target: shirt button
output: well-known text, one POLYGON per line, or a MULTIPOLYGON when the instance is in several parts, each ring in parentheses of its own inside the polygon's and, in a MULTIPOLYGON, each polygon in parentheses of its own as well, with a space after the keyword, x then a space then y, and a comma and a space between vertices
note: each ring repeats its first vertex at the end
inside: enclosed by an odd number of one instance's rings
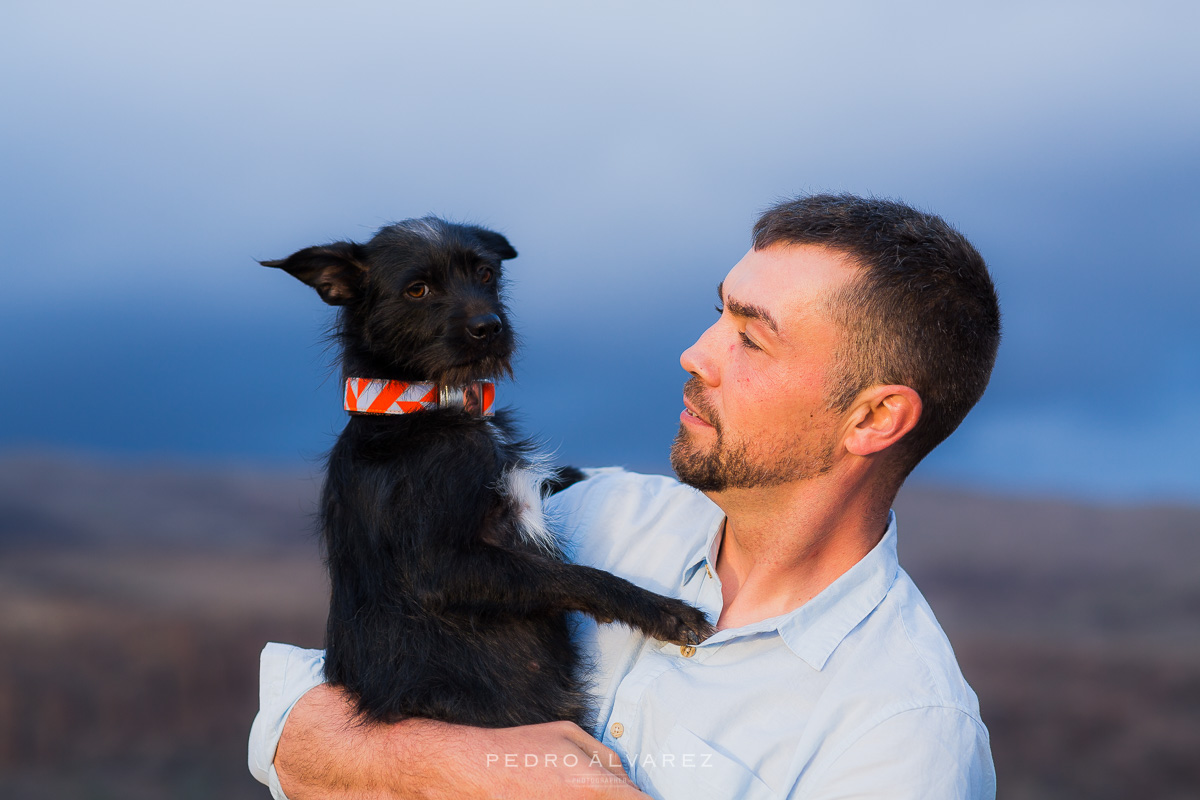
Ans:
POLYGON ((618 722, 614 722, 610 728, 610 732, 613 738, 620 738, 623 734, 624 728, 622 724, 618 722))
POLYGON ((687 658, 691 658, 694 654, 696 649, 694 646, 686 645, 688 646, 681 646, 680 651, 683 656, 687 658))

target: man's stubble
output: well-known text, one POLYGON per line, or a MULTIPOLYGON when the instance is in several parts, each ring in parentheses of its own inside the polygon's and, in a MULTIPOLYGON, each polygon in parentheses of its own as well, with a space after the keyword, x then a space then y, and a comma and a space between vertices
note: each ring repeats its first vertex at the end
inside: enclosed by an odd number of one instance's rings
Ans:
POLYGON ((706 448, 695 440, 694 434, 682 423, 671 448, 670 456, 672 467, 680 481, 702 491, 715 492, 731 489, 750 489, 771 487, 794 481, 809 479, 828 472, 832 468, 834 447, 831 442, 814 443, 811 431, 780 431, 776 436, 752 440, 737 438, 729 434, 704 395, 701 381, 693 376, 684 387, 684 395, 714 428, 717 441, 706 448))

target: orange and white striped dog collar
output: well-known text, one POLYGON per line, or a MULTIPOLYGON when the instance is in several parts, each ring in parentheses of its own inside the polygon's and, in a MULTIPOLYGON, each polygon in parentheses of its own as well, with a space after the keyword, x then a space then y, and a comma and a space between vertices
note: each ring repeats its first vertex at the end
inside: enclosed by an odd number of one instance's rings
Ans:
POLYGON ((367 414, 405 414, 439 408, 461 408, 478 416, 492 416, 494 412, 495 386, 493 382, 485 381, 474 382, 461 387, 440 387, 435 383, 356 378, 347 378, 345 385, 344 409, 350 413, 367 414))

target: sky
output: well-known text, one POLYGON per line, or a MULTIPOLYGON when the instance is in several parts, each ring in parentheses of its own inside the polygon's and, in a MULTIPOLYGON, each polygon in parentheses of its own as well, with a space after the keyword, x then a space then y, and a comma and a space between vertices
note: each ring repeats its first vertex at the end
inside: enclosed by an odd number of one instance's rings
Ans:
POLYGON ((1200 393, 1200 47, 1200 7, 1190 3, 1018 3, 596 2, 87 3, 10 1, 0 6, 0 265, 0 453, 43 449, 134 458, 316 466, 343 423, 339 387, 323 337, 332 315, 308 287, 255 263, 321 242, 368 239, 382 224, 431 213, 500 229, 521 254, 505 266, 511 303, 523 342, 515 383, 501 387, 500 401, 519 409, 525 428, 568 462, 665 471, 685 377, 677 357, 714 319, 715 285, 748 248, 750 225, 770 203, 807 191, 841 191, 897 198, 941 215, 968 235, 988 260, 1003 303, 1004 339, 989 391, 960 429, 921 465, 913 479, 1004 492, 1071 495, 1099 500, 1200 502, 1199 431, 1191 403, 1200 393))

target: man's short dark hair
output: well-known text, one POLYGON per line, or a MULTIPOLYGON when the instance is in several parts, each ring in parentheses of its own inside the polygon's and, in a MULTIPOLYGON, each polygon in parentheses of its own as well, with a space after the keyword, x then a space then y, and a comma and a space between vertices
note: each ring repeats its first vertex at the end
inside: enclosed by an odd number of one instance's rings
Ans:
POLYGON ((845 412, 862 390, 874 385, 900 384, 916 390, 924 407, 916 427, 897 444, 895 465, 902 479, 959 425, 987 387, 1000 339, 1000 314, 996 292, 983 258, 962 234, 936 215, 923 213, 897 201, 842 195, 819 194, 779 203, 762 215, 753 228, 753 246, 757 251, 773 245, 818 245, 843 254, 860 268, 859 276, 829 299, 829 311, 846 332, 837 353, 827 397, 830 408, 845 412))

